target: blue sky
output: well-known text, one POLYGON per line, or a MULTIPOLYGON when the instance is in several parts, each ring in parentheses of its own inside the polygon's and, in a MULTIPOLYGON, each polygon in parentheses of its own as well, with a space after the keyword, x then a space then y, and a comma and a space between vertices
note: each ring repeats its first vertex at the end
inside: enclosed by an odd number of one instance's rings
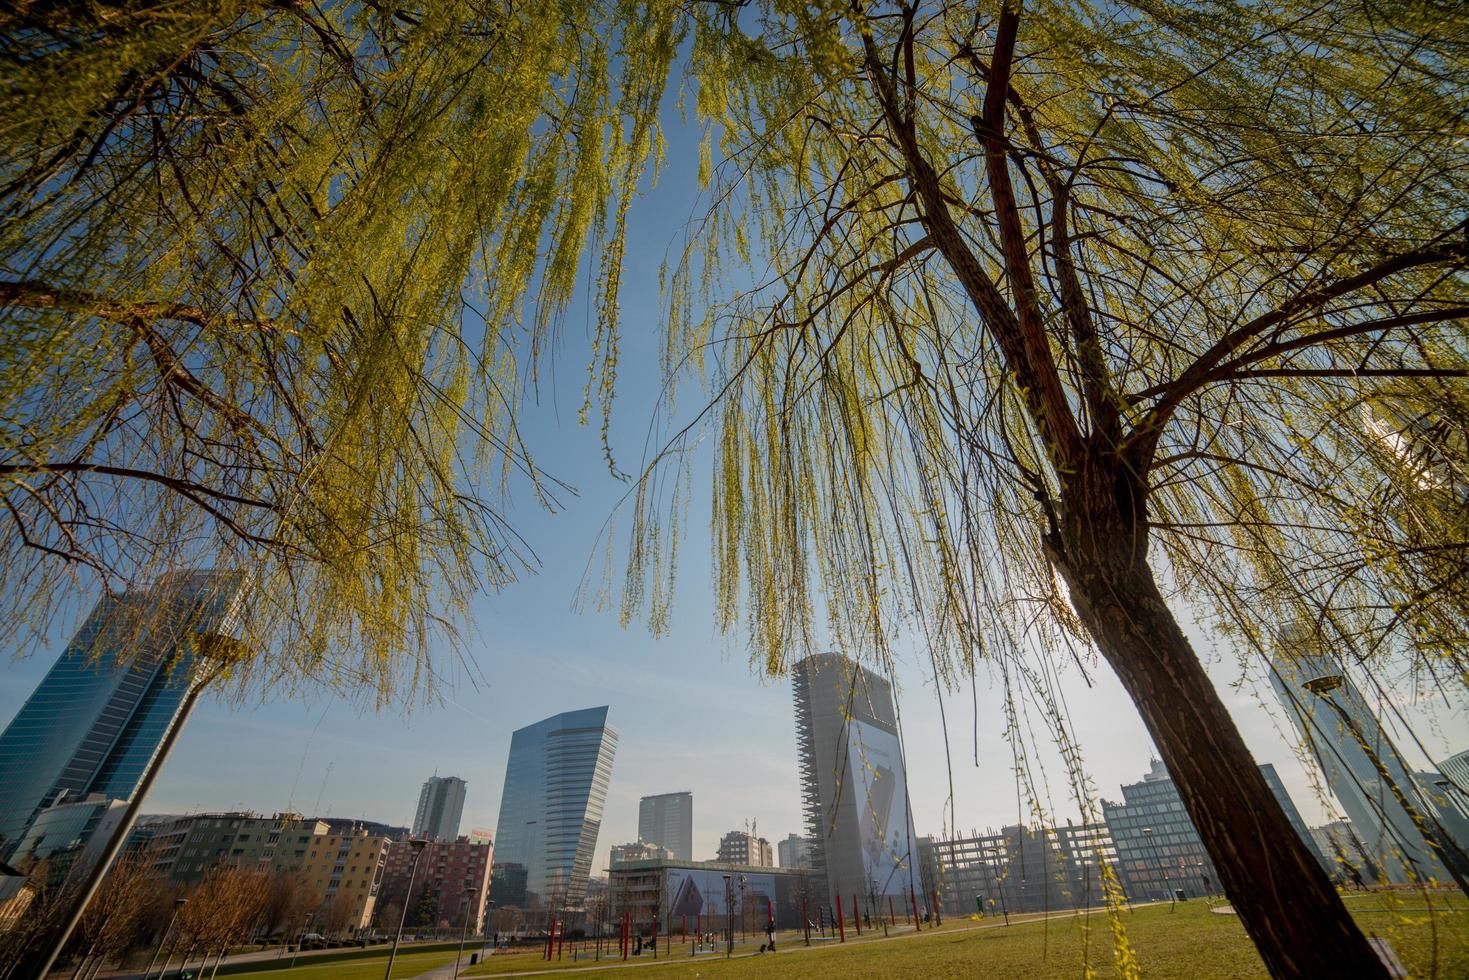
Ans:
MULTIPOLYGON (((469 780, 463 827, 494 830, 511 731, 559 711, 607 703, 621 737, 595 867, 604 868, 608 846, 635 838, 638 797, 689 788, 695 795, 695 857, 712 858, 719 835, 752 819, 772 841, 802 829, 789 681, 759 679, 748 665, 743 637, 720 638, 711 613, 707 535, 707 486, 696 482, 673 617, 667 635, 654 640, 639 623, 623 630, 614 611, 573 610, 576 593, 590 567, 592 591, 601 585, 603 562, 594 540, 627 486, 607 475, 595 429, 576 426, 588 344, 581 308, 567 316, 563 347, 525 420, 540 466, 579 489, 556 516, 523 503, 512 515, 543 563, 540 573, 478 601, 466 633, 473 670, 443 661, 447 684, 440 702, 402 713, 374 714, 326 697, 240 708, 208 703, 196 713, 153 793, 146 812, 248 809, 265 812, 287 809, 408 824, 423 780, 436 772, 469 780)), ((612 439, 625 470, 638 463, 652 419, 659 382, 657 267, 695 207, 695 138, 668 112, 668 158, 660 183, 634 206, 622 298, 624 347, 612 439)), ((947 697, 957 828, 963 832, 1010 823, 1020 817, 998 686, 981 675, 978 693, 979 766, 974 765, 975 714, 968 690, 947 697)), ((1119 799, 1118 784, 1138 780, 1147 769, 1152 745, 1116 680, 1104 665, 1089 690, 1069 666, 1061 674, 1089 771, 1100 795, 1119 799)), ((1231 651, 1217 648, 1195 628, 1191 633, 1259 761, 1274 763, 1309 824, 1327 817, 1294 753, 1292 737, 1267 689, 1240 677, 1231 651)), ((899 681, 916 829, 921 835, 944 830, 949 779, 938 709, 920 652, 902 645, 899 681)), ((1465 707, 1426 702, 1414 706, 1428 750, 1438 758, 1469 745, 1465 707)), ((67 640, 58 634, 44 650, 0 672, 0 721, 12 716, 67 640)), ((1077 815, 1057 760, 1043 757, 1051 772, 1052 800, 1059 818, 1077 815)))

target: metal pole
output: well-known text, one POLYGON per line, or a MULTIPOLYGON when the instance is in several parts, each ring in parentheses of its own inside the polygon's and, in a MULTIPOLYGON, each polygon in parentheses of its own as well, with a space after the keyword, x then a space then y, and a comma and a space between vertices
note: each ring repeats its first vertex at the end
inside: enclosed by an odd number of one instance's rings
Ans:
POLYGON ((463 921, 461 931, 461 939, 456 957, 454 973, 454 980, 458 980, 460 963, 467 934, 467 929, 473 901, 474 892, 472 888, 465 891, 466 905, 463 915, 463 921))
POLYGON ((416 871, 421 856, 428 843, 427 839, 411 839, 407 842, 414 850, 414 859, 412 863, 407 890, 400 916, 400 921, 395 935, 392 949, 385 973, 385 980, 391 980, 391 973, 399 946, 409 906, 411 902, 416 871))
POLYGON ((86 871, 86 878, 79 898, 69 912, 49 951, 40 962, 34 976, 43 978, 49 974, 76 930, 86 909, 124 846, 143 803, 204 688, 218 675, 212 673, 208 678, 190 687, 181 704, 175 719, 142 777, 102 854, 86 871))
POLYGON ((143 976, 143 980, 148 980, 162 950, 172 931, 178 915, 182 907, 189 900, 180 898, 175 901, 173 912, 164 932, 143 976))

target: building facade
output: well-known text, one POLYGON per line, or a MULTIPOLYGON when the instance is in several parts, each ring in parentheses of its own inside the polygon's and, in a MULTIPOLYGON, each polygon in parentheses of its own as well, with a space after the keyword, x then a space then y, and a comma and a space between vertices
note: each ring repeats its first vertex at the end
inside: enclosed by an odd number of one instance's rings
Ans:
POLYGON ((326 822, 291 813, 281 813, 265 816, 249 812, 225 812, 188 815, 153 824, 147 840, 140 847, 153 872, 181 884, 198 883, 212 867, 222 864, 278 873, 301 869, 318 840, 330 831, 326 822))
POLYGON ((458 838, 467 785, 464 780, 453 776, 442 777, 435 775, 425 782, 421 791, 411 831, 413 837, 427 840, 452 842, 458 838))
MULTIPOLYGON (((1122 786, 1123 803, 1102 800, 1103 812, 1115 846, 1122 879, 1129 897, 1139 900, 1157 900, 1180 890, 1187 898, 1220 892, 1218 875, 1198 833, 1188 815, 1176 787, 1162 762, 1154 759, 1149 772, 1140 783, 1122 786)), ((1284 811, 1293 829, 1325 869, 1330 870, 1271 764, 1259 766, 1261 774, 1284 811)))
POLYGON ((513 732, 495 840, 497 856, 503 864, 522 867, 525 877, 524 894, 511 896, 520 908, 547 907, 576 910, 582 907, 609 785, 618 736, 607 724, 607 706, 562 713, 513 732))
POLYGON ((720 863, 762 867, 774 866, 775 862, 769 841, 745 831, 735 830, 722 836, 715 860, 720 863))
POLYGON ((44 880, 36 882, 50 889, 59 885, 97 860, 123 818, 128 803, 96 794, 81 799, 64 801, 41 811, 26 830, 12 858, 15 867, 27 871, 44 867, 44 880))
POLYGON ((807 915, 814 920, 818 914, 813 896, 816 873, 808 869, 784 869, 717 862, 685 862, 666 860, 633 861, 613 868, 609 876, 609 905, 605 914, 606 923, 616 928, 626 916, 636 934, 650 934, 656 921, 658 934, 665 936, 723 931, 727 927, 753 935, 763 933, 766 922, 773 917, 778 929, 799 929, 807 915))
POLYGON ((643 841, 638 841, 630 843, 612 846, 609 851, 609 867, 614 867, 618 865, 632 861, 653 860, 672 860, 673 856, 668 849, 659 845, 643 841))
POLYGON ((330 832, 312 835, 305 858, 299 868, 302 879, 314 893, 316 908, 314 920, 323 931, 354 934, 369 926, 373 919, 390 843, 389 839, 360 830, 346 833, 330 832))
POLYGON ((809 840, 793 833, 785 839, 777 842, 778 865, 783 868, 809 868, 811 864, 811 845, 809 840))
POLYGON ((639 804, 638 839, 666 848, 674 860, 688 861, 692 859, 693 843, 693 812, 692 793, 688 791, 676 792, 642 797, 639 804))
MULTIPOLYGON (((407 910, 407 925, 428 927, 445 926, 467 929, 476 935, 482 930, 487 902, 490 898, 490 880, 493 858, 493 846, 464 837, 452 842, 431 842, 424 848, 414 871, 414 849, 406 839, 389 843, 376 905, 380 910, 392 906, 407 910)), ((395 921, 386 925, 390 928, 396 925, 395 921)))
POLYGON ((934 869, 928 875, 936 881, 943 911, 950 915, 1029 913, 1097 906, 1105 901, 1104 866, 1115 869, 1115 849, 1105 824, 1069 825, 1062 827, 1007 826, 997 832, 932 840, 934 869))
POLYGON ((241 578, 236 574, 201 571, 164 575, 151 587, 100 599, 60 657, 0 736, 0 861, 13 855, 31 822, 43 809, 57 803, 94 795, 129 800, 176 718, 188 686, 197 635, 227 635, 232 629, 241 578))
POLYGON ((905 771, 890 683, 839 654, 816 654, 799 661, 792 669, 799 767, 812 866, 825 886, 825 902, 832 896, 867 895, 901 897, 921 889, 913 839, 905 771))
POLYGON ((1324 775, 1327 784, 1364 845, 1389 882, 1400 884, 1449 877, 1446 869, 1433 852, 1399 797, 1422 809, 1427 809, 1417 796, 1416 784, 1392 741, 1347 673, 1342 657, 1329 648, 1312 626, 1294 623, 1280 630, 1272 663, 1271 682, 1280 701, 1324 775))

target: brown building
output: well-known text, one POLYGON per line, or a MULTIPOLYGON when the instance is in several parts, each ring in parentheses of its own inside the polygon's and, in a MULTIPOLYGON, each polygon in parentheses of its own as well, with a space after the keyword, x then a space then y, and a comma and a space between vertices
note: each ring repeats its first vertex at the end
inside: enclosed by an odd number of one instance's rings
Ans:
POLYGON ((461 837, 453 842, 431 842, 424 848, 416 873, 412 873, 414 858, 413 847, 406 839, 394 841, 388 846, 378 900, 379 908, 394 905, 408 910, 407 922, 411 925, 431 926, 443 923, 453 927, 464 927, 468 916, 468 927, 475 933, 481 932, 490 887, 493 847, 489 842, 461 837))
POLYGON ((315 920, 325 931, 354 933, 369 925, 374 913, 390 844, 389 838, 360 831, 316 834, 307 846, 307 854, 300 866, 301 877, 317 892, 318 904, 315 920))

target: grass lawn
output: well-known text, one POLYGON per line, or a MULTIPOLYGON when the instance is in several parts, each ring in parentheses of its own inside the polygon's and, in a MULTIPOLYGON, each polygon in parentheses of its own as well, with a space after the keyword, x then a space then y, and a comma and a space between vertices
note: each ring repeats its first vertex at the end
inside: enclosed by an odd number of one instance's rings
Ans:
MULTIPOLYGON (((947 978, 1078 978, 1085 962, 1100 978, 1115 975, 1111 936, 1106 915, 1094 912, 1088 919, 1080 916, 1023 921, 1014 915, 1008 928, 999 920, 947 920, 942 928, 885 940, 869 932, 859 941, 807 950, 798 938, 781 937, 779 954, 741 957, 738 946, 733 960, 712 956, 688 957, 688 947, 674 943, 671 956, 661 955, 657 963, 641 957, 637 970, 652 970, 650 980, 696 977, 765 980, 836 977, 845 980, 886 980, 893 977, 947 978)), ((1143 976, 1190 978, 1264 978, 1268 975, 1236 916, 1211 913, 1205 902, 1197 899, 1178 904, 1173 912, 1165 903, 1122 912, 1123 925, 1143 976)), ((1469 977, 1469 903, 1461 896, 1433 895, 1433 915, 1420 895, 1368 894, 1346 899, 1365 931, 1389 941, 1414 977, 1469 977)), ((569 952, 560 964, 545 964, 535 953, 500 956, 466 973, 478 977, 532 970, 596 967, 594 963, 571 964, 569 952)))
MULTIPOLYGON (((303 960, 294 968, 272 968, 230 974, 230 980, 240 978, 269 978, 273 980, 382 980, 387 960, 387 953, 382 955, 346 961, 338 960, 313 964, 303 960)), ((393 980, 405 980, 452 962, 455 954, 451 952, 404 953, 400 951, 392 973, 393 980)), ((467 952, 463 962, 468 962, 467 952)))

